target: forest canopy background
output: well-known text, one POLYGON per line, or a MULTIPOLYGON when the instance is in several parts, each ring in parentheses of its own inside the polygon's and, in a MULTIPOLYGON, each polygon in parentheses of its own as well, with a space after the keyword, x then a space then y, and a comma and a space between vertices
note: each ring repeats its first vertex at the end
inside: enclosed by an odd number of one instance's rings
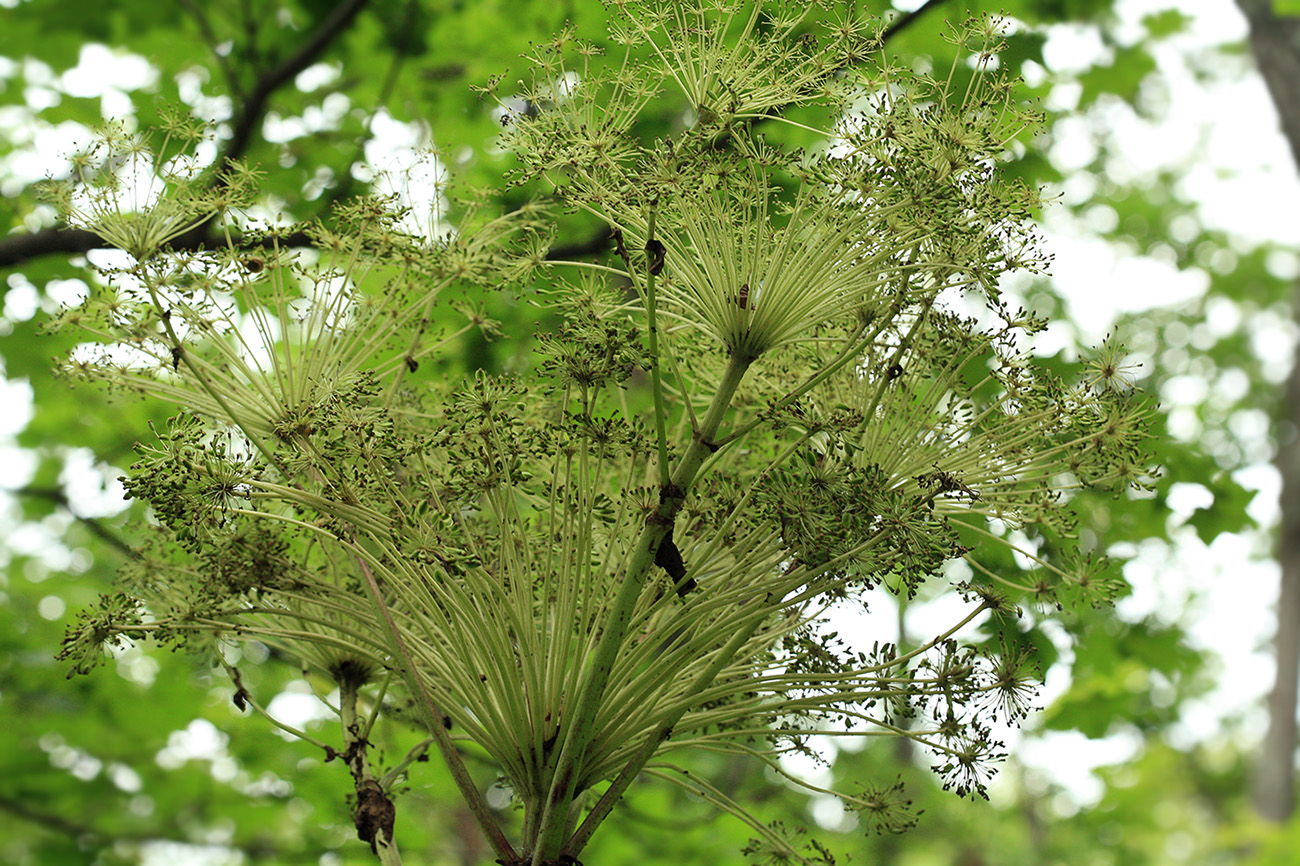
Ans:
MULTIPOLYGON (((80 686, 82 704, 72 707, 41 679, 60 674, 38 648, 55 644, 65 610, 86 603, 114 567, 112 548, 93 550, 95 532, 111 537, 125 516, 72 501, 77 521, 63 507, 67 461, 87 469, 89 453, 107 462, 97 473, 109 487, 132 437, 93 420, 112 416, 134 430, 148 418, 88 405, 44 377, 52 350, 34 340, 41 302, 50 307, 81 273, 73 256, 87 248, 87 239, 46 230, 49 214, 21 193, 36 176, 21 170, 38 139, 9 138, 4 206, 17 230, 0 248, 21 271, 7 283, 6 376, 31 382, 38 411, 21 436, 31 477, 15 479, 23 517, 40 522, 12 537, 8 614, 16 623, 7 698, 63 716, 66 731, 39 713, 21 713, 28 732, 14 739, 16 765, 30 770, 6 802, 28 829, 10 841, 20 858, 64 845, 50 829, 79 815, 79 842, 108 853, 121 838, 155 843, 169 835, 158 828, 186 825, 160 805, 189 811, 186 843, 202 837, 201 828, 232 818, 231 845, 251 851, 274 840, 248 840, 238 834, 276 798, 311 803, 307 783, 296 777, 292 797, 281 785, 301 759, 239 732, 221 692, 202 708, 153 686, 157 676, 190 676, 183 660, 135 652, 118 661, 122 682, 80 686), (200 787, 219 799, 199 807, 182 796, 146 806, 139 792, 166 780, 200 787), (208 729, 196 717, 210 717, 234 735, 224 749, 200 744, 208 729), (153 759, 178 731, 190 731, 189 760, 178 736, 170 770, 153 759), (146 723, 121 707, 147 694, 156 719, 146 723), (121 744, 95 754, 88 743, 121 744)), ((179 6, 163 10, 130 4, 107 15, 79 10, 76 3, 33 4, 7 15, 3 55, 17 58, 38 44, 42 61, 13 64, 4 94, 37 137, 121 113, 128 100, 141 126, 153 125, 161 104, 179 99, 229 123, 228 150, 279 169, 267 175, 266 194, 292 213, 306 215, 368 182, 360 163, 382 169, 385 130, 412 136, 428 121, 438 142, 491 140, 496 120, 460 82, 487 80, 560 19, 598 13, 579 4, 563 10, 542 3, 504 16, 485 3, 454 11, 407 4, 364 11, 361 4, 306 5, 278 16, 268 7, 246 20, 179 6), (139 61, 123 61, 123 88, 90 95, 58 73, 77 66, 87 41, 121 47, 150 59, 162 74, 144 73, 139 61), (310 42, 326 26, 336 26, 325 46, 310 42), (196 59, 195 36, 217 50, 196 59), (220 49, 228 43, 248 52, 237 57, 220 49), (383 114, 356 109, 382 104, 383 114)), ((1149 175, 1117 173, 1112 141, 1102 134, 1090 154, 1066 156, 1048 140, 1024 155, 1020 168, 1030 178, 1066 181, 1065 207, 1099 235, 1182 271, 1203 274, 1211 287, 1174 309, 1157 311, 1131 326, 1130 346, 1151 359, 1147 376, 1173 398, 1173 442, 1195 444, 1163 455, 1170 474, 1156 498, 1107 529, 1115 545, 1192 532, 1207 543, 1252 525, 1246 509, 1252 494, 1231 471, 1257 463, 1267 452, 1271 389, 1280 376, 1268 334, 1287 304, 1290 265, 1279 249, 1243 246, 1181 198, 1169 166, 1149 175), (1229 308, 1241 324, 1236 331, 1218 325, 1229 308), (1198 397, 1189 380, 1209 382, 1198 397)), ((1045 725, 1101 735, 1120 728, 1149 738, 1132 765, 1140 777, 1162 759, 1161 738, 1203 686, 1201 657, 1186 642, 1175 612, 1186 601, 1172 591, 1121 634, 1098 622, 1079 622, 1070 686, 1045 718, 1045 725)), ((1176 40, 1190 20, 1174 11, 1141 19, 1138 33, 1118 27, 1101 6, 1085 4, 1098 23, 1077 26, 1100 36, 1109 58, 1080 73, 1063 73, 1077 83, 1076 117, 1104 116, 1129 101, 1139 118, 1163 112, 1156 55, 1164 40, 1176 40)), ((1240 779, 1245 770, 1233 740, 1220 738, 1203 747, 1219 756, 1200 765, 1174 824, 1196 845, 1212 844, 1191 817, 1207 795, 1204 779, 1240 779)), ((930 4, 889 43, 900 56, 936 54, 944 4, 930 4)), ((1043 38, 1029 27, 1015 34, 1007 61, 1043 70, 1043 38)), ((490 149, 459 151, 458 171, 487 185, 496 171, 490 149)), ((1027 4, 1008 11, 1039 27, 1077 12, 1027 4)), ((1026 290, 1044 313, 1063 309, 1045 283, 1026 290)), ((295 695, 289 672, 259 688, 295 695)), ((1225 54, 1207 53, 1196 69, 1205 81, 1225 54)), ((485 343, 467 363, 499 364, 485 343)), ((572 240, 571 250, 608 242, 590 234, 572 240)), ((1141 822, 1141 814, 1110 811, 1106 820, 1141 822)), ((303 829, 285 823, 273 835, 283 841, 303 829)), ((1165 557, 1145 542, 1149 564, 1165 557)), ((312 810, 338 809, 325 795, 312 810)), ((1141 832, 1123 843, 1141 847, 1141 832)))

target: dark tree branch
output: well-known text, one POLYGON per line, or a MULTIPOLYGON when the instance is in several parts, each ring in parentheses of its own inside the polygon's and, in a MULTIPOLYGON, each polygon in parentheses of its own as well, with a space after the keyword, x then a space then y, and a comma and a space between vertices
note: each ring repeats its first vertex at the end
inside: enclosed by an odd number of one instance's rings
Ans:
MULTIPOLYGON (((37 257, 54 254, 83 254, 95 249, 116 248, 91 231, 66 227, 52 227, 33 233, 12 235, 0 241, 0 269, 11 268, 37 257)), ((566 245, 554 247, 547 254, 547 260, 563 260, 597 255, 608 249, 612 233, 606 225, 587 238, 566 245)), ((189 252, 222 248, 226 246, 225 237, 207 225, 172 240, 167 246, 171 250, 189 252)), ((282 248, 304 248, 315 246, 306 232, 298 231, 245 242, 235 237, 236 249, 251 251, 269 248, 274 244, 282 248)))
POLYGON ((60 815, 42 812, 33 808, 23 801, 0 795, 0 810, 65 836, 76 837, 87 835, 98 837, 104 835, 86 825, 72 821, 60 815))
POLYGON ((261 76, 247 96, 235 121, 231 138, 227 144, 221 160, 223 165, 240 158, 246 152, 254 134, 264 116, 267 104, 272 94, 313 63, 320 55, 350 24, 365 6, 369 0, 343 0, 320 24, 298 51, 261 76))
POLYGON ((604 225, 588 238, 566 245, 553 247, 548 251, 546 256, 547 260, 566 260, 589 256, 599 255, 607 250, 613 237, 613 232, 609 225, 604 225))
MULTIPOLYGON (((83 254, 95 249, 116 248, 91 231, 66 227, 51 227, 37 232, 11 235, 0 241, 0 269, 15 267, 31 259, 50 254, 83 254)), ((222 248, 226 246, 226 238, 207 225, 178 237, 167 245, 172 250, 189 252, 222 248)), ((312 247, 312 241, 305 232, 298 231, 266 238, 244 242, 235 238, 236 249, 247 250, 264 249, 276 244, 284 248, 312 247)))
POLYGON ((107 543, 129 558, 135 559, 138 555, 132 547, 96 519, 78 514, 72 509, 64 491, 58 488, 29 487, 20 488, 14 492, 21 496, 42 499, 53 502, 68 512, 94 535, 107 543))
MULTIPOLYGON (((353 21, 370 0, 343 0, 323 21, 295 53, 261 75, 243 103, 236 117, 232 134, 218 163, 223 166, 244 156, 264 116, 268 102, 273 94, 314 62, 325 50, 353 21)), ((67 227, 53 227, 31 233, 11 235, 0 241, 0 269, 12 268, 36 257, 54 254, 83 254, 93 249, 111 247, 93 232, 67 227)), ((224 241, 208 224, 173 241, 169 246, 177 250, 210 249, 224 245, 224 241)), ((310 246, 305 235, 298 234, 278 239, 283 246, 310 246)), ((215 183, 224 183, 219 172, 215 183)), ((205 26, 200 15, 200 27, 205 26)))
POLYGON ((37 257, 54 254, 84 254, 90 250, 109 246, 94 233, 86 230, 63 227, 52 227, 35 232, 9 235, 0 241, 0 269, 11 268, 37 257))
POLYGON ((232 95, 239 101, 244 101, 243 88, 226 55, 220 53, 217 49, 219 41, 202 6, 190 0, 179 0, 180 5, 184 7, 195 21, 201 35, 208 47, 214 60, 220 68, 232 95))
POLYGON ((891 23, 882 34, 882 40, 886 42, 910 26, 926 13, 948 1, 946 0, 928 0, 922 5, 914 10, 903 15, 891 23))

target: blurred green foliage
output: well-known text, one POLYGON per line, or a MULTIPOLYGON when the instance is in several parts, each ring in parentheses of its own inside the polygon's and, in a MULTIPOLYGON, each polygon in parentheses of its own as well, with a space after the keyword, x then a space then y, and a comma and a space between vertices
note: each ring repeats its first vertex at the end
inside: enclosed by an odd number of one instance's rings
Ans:
MULTIPOLYGON (((80 499, 65 470, 74 449, 89 449, 106 487, 157 410, 116 395, 71 389, 48 376, 52 358, 72 347, 39 331, 58 280, 90 280, 80 254, 56 250, 19 258, 0 291, 35 296, 34 316, 9 303, 0 325, 4 377, 31 387, 35 414, 6 449, 12 494, 3 513, 0 591, 0 862, 14 864, 256 863, 271 864, 368 862, 350 827, 345 770, 302 743, 285 741, 233 707, 233 687, 204 660, 138 648, 122 654, 111 674, 67 682, 53 658, 70 614, 106 589, 125 554, 104 538, 128 539, 142 514, 123 505, 105 515, 80 499), (217 747, 185 757, 186 733, 217 747)), ((827 771, 842 779, 903 777, 924 816, 919 829, 899 838, 835 832, 823 808, 752 768, 701 755, 696 770, 725 792, 747 788, 764 820, 827 824, 822 836, 837 854, 876 864, 1021 864, 1292 863, 1300 824, 1267 831, 1245 817, 1243 736, 1229 728, 1213 741, 1190 745, 1176 730, 1186 702, 1206 693, 1213 670, 1179 623, 1155 615, 1124 622, 1100 611, 1082 614, 1060 635, 1028 619, 1014 638, 1040 649, 1045 674, 1053 666, 1069 684, 1027 732, 1075 731, 1092 738, 1127 731, 1138 745, 1131 758, 1098 772, 1099 796, 1083 807, 1043 773, 1010 763, 992 804, 958 800, 938 790, 921 757, 878 745, 839 754, 827 771)), ((1149 311, 1117 325, 1119 337, 1148 359, 1144 384, 1158 391, 1179 376, 1204 380, 1206 397, 1173 405, 1180 419, 1159 456, 1166 473, 1153 497, 1116 508, 1104 496, 1081 499, 1078 507, 1100 550, 1176 537, 1185 523, 1202 542, 1255 528, 1247 509, 1255 493, 1233 473, 1267 457, 1267 436, 1250 441, 1229 432, 1243 411, 1276 418, 1277 383, 1248 326, 1262 317, 1288 320, 1292 279, 1269 246, 1246 247, 1204 221, 1176 183, 1186 166, 1172 165, 1152 177, 1116 175, 1117 144, 1105 128, 1104 113, 1120 105, 1140 116, 1160 117, 1158 45, 1187 29, 1183 3, 1145 17, 1142 34, 1119 39, 1112 2, 1013 0, 993 5, 1022 21, 1003 60, 1041 71, 1046 27, 1063 24, 1097 33, 1106 55, 1082 72, 1039 76, 1038 94, 1064 82, 1078 87, 1073 116, 1093 119, 1095 154, 1085 166, 1056 164, 1053 129, 1022 152, 1014 170, 1035 184, 1089 178, 1061 207, 1080 222, 1106 208, 1100 236, 1135 255, 1148 255, 1206 276, 1205 293, 1176 307, 1149 311), (1180 519, 1169 508, 1170 488, 1179 481, 1199 484, 1212 499, 1180 519), (1230 308, 1242 326, 1207 330, 1207 318, 1230 308)), ((523 67, 517 57, 568 21, 580 37, 603 33, 604 8, 593 0, 398 0, 370 5, 301 69, 271 92, 241 158, 264 168, 267 210, 306 219, 367 188, 378 139, 396 123, 420 122, 460 182, 493 195, 511 159, 493 146, 498 121, 471 87, 523 67)), ((122 95, 140 129, 153 127, 165 106, 183 103, 230 133, 270 75, 292 62, 337 6, 324 0, 223 0, 169 3, 34 0, 4 10, 0 38, 0 244, 52 226, 33 192, 35 154, 64 131, 86 130, 119 101, 68 92, 59 76, 77 66, 88 43, 146 59, 153 71, 147 84, 122 95)), ((590 864, 738 862, 748 831, 676 789, 644 781, 585 854, 590 864)), ((442 774, 432 767, 420 772, 399 804, 402 840, 410 863, 478 863, 487 852, 442 774)), ((944 69, 950 60, 943 25, 982 4, 931 2, 885 49, 894 58, 944 69)), ((307 690, 292 665, 247 665, 247 685, 262 703, 307 690)), ((557 244, 599 250, 599 227, 575 216, 557 244)), ((1230 46, 1193 60, 1204 77, 1236 74, 1230 46)), ((1027 303, 1055 317, 1067 309, 1051 283, 1027 288, 1027 303)), ((511 363, 482 342, 466 348, 465 365, 497 367, 511 363)), ((397 761, 411 742, 409 731, 382 731, 387 760, 397 761)), ((533 328, 527 308, 489 309, 508 328, 533 328)))

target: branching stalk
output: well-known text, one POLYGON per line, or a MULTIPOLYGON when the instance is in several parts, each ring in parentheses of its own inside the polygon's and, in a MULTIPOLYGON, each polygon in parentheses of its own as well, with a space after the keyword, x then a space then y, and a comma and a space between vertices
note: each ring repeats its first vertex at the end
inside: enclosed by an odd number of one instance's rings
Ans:
POLYGON ((533 853, 534 866, 562 853, 569 809, 577 788, 582 757, 595 732, 592 726, 616 659, 623 645, 635 604, 652 569, 659 546, 670 530, 701 465, 714 450, 713 439, 752 360, 731 356, 708 410, 668 484, 662 492, 660 504, 649 518, 637 542, 622 585, 609 611, 591 663, 580 688, 578 700, 543 809, 537 843, 533 853))

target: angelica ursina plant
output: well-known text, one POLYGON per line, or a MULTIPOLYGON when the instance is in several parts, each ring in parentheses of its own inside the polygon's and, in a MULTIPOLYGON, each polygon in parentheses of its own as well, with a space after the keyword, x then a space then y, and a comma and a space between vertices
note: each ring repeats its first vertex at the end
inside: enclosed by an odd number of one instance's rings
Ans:
MULTIPOLYGON (((1002 276, 1044 265, 1032 230, 1037 194, 999 176, 998 162, 1035 120, 998 68, 999 28, 979 21, 954 35, 962 57, 948 79, 904 72, 881 59, 873 25, 814 5, 611 1, 608 44, 587 44, 563 33, 531 55, 532 74, 513 91, 484 90, 500 103, 504 141, 536 203, 508 213, 464 204, 453 233, 435 238, 407 234, 401 211, 377 198, 343 205, 328 225, 306 226, 314 254, 293 253, 245 228, 225 249, 178 254, 166 244, 184 225, 235 223, 258 192, 254 173, 223 165, 220 184, 185 170, 183 123, 157 155, 122 133, 100 144, 112 166, 126 153, 149 164, 161 193, 127 208, 112 173, 81 173, 57 191, 72 222, 119 233, 130 258, 63 320, 88 335, 66 372, 176 405, 179 414, 139 450, 125 487, 154 516, 118 587, 68 633, 62 656, 84 673, 118 642, 147 638, 211 651, 232 677, 238 707, 261 712, 228 649, 243 640, 272 645, 330 684, 340 727, 328 740, 293 731, 351 770, 358 833, 383 863, 399 863, 396 789, 418 754, 384 770, 367 736, 384 716, 419 728, 448 770, 503 865, 572 863, 636 778, 666 778, 743 817, 743 807, 673 761, 693 749, 744 755, 788 776, 782 754, 807 750, 810 734, 908 737, 930 754, 946 788, 980 795, 1001 750, 994 726, 1023 718, 1033 698, 1034 666, 1015 642, 964 645, 963 628, 1104 598, 1118 587, 1096 562, 1020 545, 1032 568, 1004 574, 981 554, 1031 532, 1069 539, 1071 490, 1088 485, 1121 491, 1146 479, 1146 404, 1140 392, 1094 372, 1066 382, 1035 366, 1024 341, 1040 324, 1001 298, 1002 276), (945 587, 965 602, 960 620, 916 646, 829 634, 823 615, 888 594, 911 598, 925 585, 945 587), (599 262, 548 261, 551 226, 564 208, 607 224, 615 249, 599 262), (447 357, 472 330, 519 344, 510 373, 449 376, 447 357), (479 302, 503 292, 559 324, 536 335, 500 333, 479 302), (495 765, 521 816, 505 824, 464 762, 470 744, 495 765), (683 119, 671 134, 647 141, 642 118, 669 109, 683 119), (816 151, 780 145, 783 128, 820 136, 816 151)), ((898 832, 914 821, 892 778, 838 793, 867 827, 898 832)), ((825 848, 801 852, 780 829, 747 819, 758 835, 744 852, 757 863, 826 860, 825 848)))

